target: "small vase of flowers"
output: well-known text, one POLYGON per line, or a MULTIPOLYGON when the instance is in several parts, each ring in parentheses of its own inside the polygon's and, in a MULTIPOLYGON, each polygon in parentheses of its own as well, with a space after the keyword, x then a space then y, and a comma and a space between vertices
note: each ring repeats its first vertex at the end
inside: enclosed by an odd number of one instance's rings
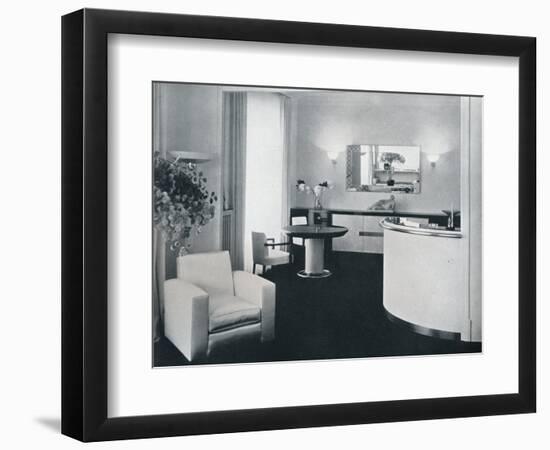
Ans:
POLYGON ((403 155, 398 153, 392 152, 386 152, 381 155, 380 161, 383 163, 384 170, 388 173, 387 186, 392 186, 396 183, 393 179, 393 174, 395 169, 393 164, 396 162, 400 164, 405 163, 406 159, 403 155))
POLYGON ((301 180, 297 180, 296 188, 298 191, 305 192, 308 194, 313 194, 314 200, 314 209, 322 209, 322 196, 325 191, 334 188, 334 184, 330 181, 324 181, 314 186, 313 188, 307 185, 306 185, 305 181, 300 179, 301 180))
POLYGON ((203 173, 197 170, 196 166, 182 160, 172 162, 160 156, 158 152, 154 154, 154 172, 153 195, 154 208, 153 221, 155 228, 159 230, 169 244, 172 251, 177 251, 179 256, 186 254, 191 246, 190 238, 195 230, 196 235, 200 233, 204 225, 214 218, 215 211, 216 193, 207 191, 206 184, 207 180, 203 173))

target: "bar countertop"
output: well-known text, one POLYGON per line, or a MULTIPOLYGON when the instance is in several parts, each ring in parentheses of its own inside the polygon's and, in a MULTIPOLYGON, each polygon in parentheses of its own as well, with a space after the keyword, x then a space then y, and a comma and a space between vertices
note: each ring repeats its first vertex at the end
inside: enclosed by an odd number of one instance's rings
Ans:
POLYGON ((433 227, 421 225, 417 227, 410 226, 406 224, 398 223, 391 219, 385 218, 380 222, 380 226, 385 229, 405 233, 426 236, 453 238, 462 238, 462 233, 458 230, 450 230, 443 227, 433 227))

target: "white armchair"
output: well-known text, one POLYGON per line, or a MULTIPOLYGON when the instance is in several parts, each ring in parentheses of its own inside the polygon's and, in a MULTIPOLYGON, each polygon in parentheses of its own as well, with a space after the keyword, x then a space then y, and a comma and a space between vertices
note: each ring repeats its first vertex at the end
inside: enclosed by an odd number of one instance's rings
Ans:
POLYGON ((165 281, 165 306, 164 321, 165 335, 189 361, 206 356, 218 344, 236 340, 244 337, 257 335, 262 342, 273 340, 275 336, 275 284, 258 276, 242 271, 232 271, 229 252, 219 252, 192 254, 177 258, 177 278, 165 281))

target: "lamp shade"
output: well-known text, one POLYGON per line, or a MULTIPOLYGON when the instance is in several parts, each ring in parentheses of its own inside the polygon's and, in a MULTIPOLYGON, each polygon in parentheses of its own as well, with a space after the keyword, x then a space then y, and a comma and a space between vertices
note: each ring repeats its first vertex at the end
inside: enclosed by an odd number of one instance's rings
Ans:
POLYGON ((332 151, 328 151, 327 154, 328 158, 334 163, 336 163, 339 153, 340 152, 332 151))
POLYGON ((440 154, 436 153, 426 154, 427 159, 430 163, 432 167, 435 167, 436 163, 439 159, 440 158, 440 154))

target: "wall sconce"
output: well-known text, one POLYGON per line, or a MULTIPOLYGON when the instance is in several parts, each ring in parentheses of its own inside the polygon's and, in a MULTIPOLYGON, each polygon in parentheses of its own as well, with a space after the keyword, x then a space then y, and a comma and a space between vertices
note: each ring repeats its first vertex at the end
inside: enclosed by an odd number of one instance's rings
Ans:
POLYGON ((330 151, 329 152, 328 150, 327 155, 332 164, 336 165, 337 163, 337 159, 340 152, 330 151))
POLYGON ((434 167, 436 166, 436 162, 439 160, 440 156, 440 154, 427 154, 427 159, 430 163, 432 167, 434 167))

